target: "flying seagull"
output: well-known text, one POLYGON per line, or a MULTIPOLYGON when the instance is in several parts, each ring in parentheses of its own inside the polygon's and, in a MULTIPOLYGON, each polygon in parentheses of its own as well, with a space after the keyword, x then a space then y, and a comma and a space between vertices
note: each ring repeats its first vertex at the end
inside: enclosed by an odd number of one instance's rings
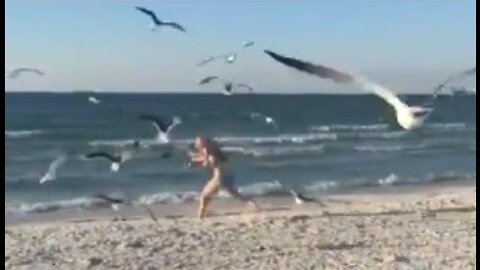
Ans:
POLYGON ((135 153, 140 147, 140 142, 136 141, 134 141, 132 145, 134 149, 130 149, 124 150, 118 155, 112 154, 102 151, 93 152, 86 155, 85 154, 85 158, 90 159, 95 159, 102 158, 107 160, 111 162, 111 167, 110 167, 113 172, 118 172, 122 163, 126 162, 126 161, 131 159, 135 153))
POLYGON ((156 31, 157 28, 164 26, 171 27, 182 32, 186 32, 186 29, 181 25, 175 22, 168 22, 159 20, 155 13, 151 10, 148 9, 144 7, 135 7, 136 9, 144 14, 145 14, 151 18, 153 22, 151 26, 151 31, 156 31))
POLYGON ((255 42, 251 41, 246 41, 248 42, 244 42, 242 45, 242 47, 247 48, 247 47, 251 47, 251 46, 255 45, 255 42))
POLYGON ((88 97, 88 101, 93 104, 96 105, 100 104, 101 102, 100 100, 93 96, 89 96, 91 97, 88 97))
POLYGON ((153 115, 144 114, 139 116, 139 119, 142 120, 146 121, 151 122, 154 127, 156 128, 157 132, 156 140, 160 143, 165 144, 171 143, 170 142, 169 134, 177 125, 181 125, 182 121, 180 117, 173 117, 171 121, 167 123, 158 117, 153 115))
POLYGON ((49 181, 52 181, 56 179, 57 175, 57 171, 67 160, 67 156, 63 155, 62 155, 58 157, 49 165, 49 167, 47 171, 41 178, 39 181, 40 184, 43 184, 49 181))
POLYGON ((325 205, 324 203, 314 198, 309 197, 305 196, 305 195, 293 190, 290 190, 290 192, 294 198, 295 202, 297 205, 301 205, 307 203, 314 203, 318 204, 322 207, 326 206, 325 205))
POLYGON ((218 82, 222 83, 224 89, 223 94, 226 95, 232 95, 233 93, 233 89, 236 88, 244 88, 248 90, 248 92, 252 93, 254 92, 254 88, 244 83, 235 83, 231 81, 224 80, 217 76, 208 76, 200 81, 199 84, 202 85, 209 84, 215 81, 220 81, 218 82))
POLYGON ((235 52, 230 52, 232 53, 222 54, 223 55, 210 56, 206 57, 199 62, 198 61, 197 66, 201 66, 206 65, 206 64, 218 59, 224 59, 225 63, 230 64, 231 64, 235 62, 237 58, 237 53, 235 52))
MULTIPOLYGON (((201 66, 206 65, 206 64, 218 59, 224 59, 225 63, 229 64, 233 64, 236 60, 238 56, 237 51, 232 51, 234 52, 231 52, 214 56, 210 56, 206 57, 199 62, 198 61, 197 66, 201 66)), ((252 40, 248 42, 244 42, 241 47, 244 49, 252 46, 255 44, 252 40)))
POLYGON ((22 74, 29 73, 34 74, 40 76, 45 76, 45 73, 42 71, 38 69, 32 68, 18 68, 8 72, 6 72, 9 79, 15 79, 22 75, 22 74))
POLYGON ((278 128, 278 126, 276 122, 272 117, 255 112, 251 112, 253 113, 250 113, 250 118, 253 120, 260 120, 264 122, 264 123, 273 127, 276 129, 278 128))
POLYGON ((215 56, 208 56, 210 57, 206 57, 203 59, 198 63, 197 62, 197 66, 202 66, 210 62, 214 61, 217 57, 215 56))
POLYGON ((264 52, 277 61, 285 65, 303 72, 320 77, 320 78, 329 79, 337 83, 355 85, 365 90, 373 93, 381 98, 395 109, 396 117, 398 123, 403 129, 410 130, 420 128, 433 110, 429 108, 418 106, 409 106, 394 94, 391 90, 377 84, 366 79, 359 77, 350 75, 325 66, 312 64, 301 60, 283 56, 268 50, 264 52))
POLYGON ((225 59, 226 63, 231 64, 235 62, 237 58, 237 53, 233 52, 234 53, 230 53, 225 56, 225 59))
POLYGON ((457 80, 461 80, 470 76, 472 76, 476 74, 476 67, 473 68, 468 70, 467 70, 459 74, 456 74, 448 78, 442 83, 435 87, 434 90, 433 96, 436 97, 438 94, 440 92, 450 83, 457 80))

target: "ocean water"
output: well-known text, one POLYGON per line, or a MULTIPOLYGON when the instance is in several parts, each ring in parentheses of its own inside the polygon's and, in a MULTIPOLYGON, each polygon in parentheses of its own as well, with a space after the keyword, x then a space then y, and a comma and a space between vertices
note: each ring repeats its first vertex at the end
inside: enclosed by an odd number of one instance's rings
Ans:
MULTIPOLYGON (((379 186, 413 185, 449 181, 476 181, 476 98, 471 96, 441 97, 435 106, 435 111, 423 129, 414 132, 402 131, 395 123, 392 110, 376 97, 367 95, 241 95, 229 97, 217 95, 171 94, 94 94, 102 103, 98 105, 88 104, 86 93, 55 94, 5 93, 5 213, 11 214, 53 211, 66 209, 106 207, 90 197, 97 193, 121 194, 148 204, 180 203, 194 199, 208 177, 208 172, 186 168, 186 150, 197 134, 216 137, 228 155, 229 165, 235 173, 237 182, 242 192, 254 196, 274 196, 283 194, 286 187, 322 194, 379 186), (154 147, 143 151, 126 163, 118 173, 110 172, 108 162, 83 160, 80 156, 95 150, 117 151, 124 143, 133 139, 152 140, 156 131, 150 124, 138 120, 139 113, 152 113, 163 117, 180 116, 184 122, 172 132, 172 140, 177 149, 170 159, 162 159, 163 147, 154 147), (54 159, 63 154, 69 154, 67 162, 59 168, 56 180, 39 186, 38 181, 54 159), (277 126, 266 124, 258 114, 269 116, 275 119, 277 126)), ((424 96, 405 96, 410 104, 422 103, 428 98, 424 96)))

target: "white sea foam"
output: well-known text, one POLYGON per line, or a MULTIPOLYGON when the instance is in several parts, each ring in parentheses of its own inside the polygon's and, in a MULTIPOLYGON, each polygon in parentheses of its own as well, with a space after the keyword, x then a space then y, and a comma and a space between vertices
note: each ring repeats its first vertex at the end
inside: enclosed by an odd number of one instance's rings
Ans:
POLYGON ((36 135, 44 133, 43 131, 39 130, 5 130, 5 137, 10 138, 28 138, 33 136, 36 135))

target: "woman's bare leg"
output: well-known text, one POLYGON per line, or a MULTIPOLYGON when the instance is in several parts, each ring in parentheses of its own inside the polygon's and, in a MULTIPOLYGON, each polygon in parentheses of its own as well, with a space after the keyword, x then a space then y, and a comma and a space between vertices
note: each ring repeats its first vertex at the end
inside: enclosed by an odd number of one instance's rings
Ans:
POLYGON ((204 187, 201 194, 200 199, 198 211, 198 218, 201 219, 203 218, 207 207, 210 201, 212 196, 219 191, 220 187, 219 182, 210 180, 204 187))

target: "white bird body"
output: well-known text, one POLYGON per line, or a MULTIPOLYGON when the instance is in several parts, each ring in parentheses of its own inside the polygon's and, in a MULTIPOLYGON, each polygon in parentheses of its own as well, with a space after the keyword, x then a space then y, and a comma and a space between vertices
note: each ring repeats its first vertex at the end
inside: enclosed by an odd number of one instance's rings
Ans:
POLYGON ((118 172, 120 168, 120 163, 114 162, 112 163, 110 168, 112 172, 118 172))
POLYGON ((52 181, 56 179, 56 173, 60 166, 64 164, 67 160, 67 157, 65 156, 59 156, 50 164, 47 172, 43 175, 39 181, 40 184, 43 184, 47 182, 52 181))
POLYGON ((95 97, 94 96, 90 96, 88 99, 89 102, 95 105, 97 105, 101 103, 102 102, 95 97))
POLYGON ((381 98, 394 108, 398 124, 405 130, 410 130, 417 129, 423 126, 424 123, 432 111, 432 109, 418 106, 409 106, 401 100, 390 90, 386 88, 362 78, 355 78, 353 82, 365 90, 372 92, 381 98))
POLYGON ((306 202, 302 199, 301 198, 298 193, 292 190, 290 190, 290 192, 294 198, 294 200, 297 205, 301 205, 305 203, 306 202))
POLYGON ((235 62, 237 58, 237 54, 235 53, 231 53, 225 56, 227 57, 225 59, 226 63, 231 64, 235 62))
POLYGON ((297 197, 295 197, 295 202, 297 205, 301 205, 304 204, 304 201, 297 197))
POLYGON ((256 120, 264 122, 267 125, 269 125, 275 128, 279 128, 278 127, 274 118, 266 115, 260 114, 262 113, 253 112, 251 114, 250 112, 250 117, 252 120, 256 120))
POLYGON ((267 116, 266 118, 265 116, 265 120, 267 124, 274 124, 275 122, 273 119, 273 118, 267 116))

